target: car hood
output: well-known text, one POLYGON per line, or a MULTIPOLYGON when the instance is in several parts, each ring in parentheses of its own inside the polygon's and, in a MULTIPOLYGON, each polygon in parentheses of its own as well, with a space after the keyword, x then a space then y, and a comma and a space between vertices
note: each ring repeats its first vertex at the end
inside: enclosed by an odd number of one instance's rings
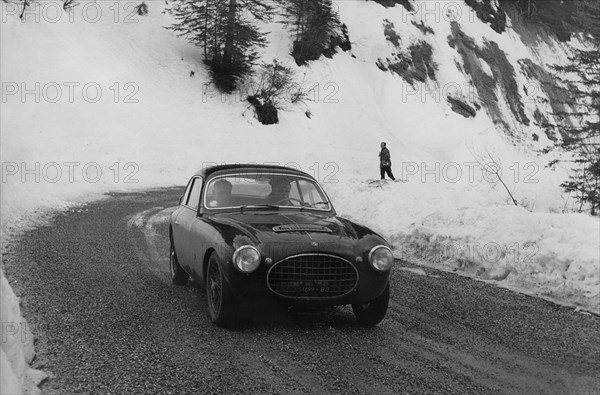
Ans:
POLYGON ((369 229, 329 213, 322 213, 311 211, 302 211, 281 210, 277 211, 256 211, 240 213, 222 213, 213 215, 208 219, 214 227, 218 229, 225 240, 235 248, 245 244, 252 244, 276 255, 290 255, 294 253, 320 251, 336 252, 344 250, 349 253, 357 248, 357 240, 372 238, 380 242, 384 242, 379 236, 369 229))

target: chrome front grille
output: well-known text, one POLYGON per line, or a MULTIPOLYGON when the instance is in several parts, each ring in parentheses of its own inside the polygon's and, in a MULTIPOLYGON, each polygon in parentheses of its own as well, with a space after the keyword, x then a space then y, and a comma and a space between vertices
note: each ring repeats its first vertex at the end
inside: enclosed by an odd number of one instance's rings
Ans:
POLYGON ((324 254, 303 254, 286 258, 276 263, 270 270, 267 277, 269 288, 275 293, 280 296, 294 298, 316 298, 339 297, 351 292, 355 287, 358 281, 358 272, 350 262, 335 256, 324 254))

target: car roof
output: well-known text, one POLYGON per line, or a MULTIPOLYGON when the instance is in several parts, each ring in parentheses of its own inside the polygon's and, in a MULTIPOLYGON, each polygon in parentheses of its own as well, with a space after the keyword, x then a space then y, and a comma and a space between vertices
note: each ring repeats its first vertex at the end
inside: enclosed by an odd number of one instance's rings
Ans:
POLYGON ((251 172, 256 171, 275 172, 279 172, 291 175, 298 175, 314 179, 311 175, 294 168, 276 165, 246 164, 241 164, 224 164, 206 167, 197 172, 194 176, 201 176, 206 179, 208 177, 217 173, 220 175, 229 174, 235 174, 239 172, 251 172))

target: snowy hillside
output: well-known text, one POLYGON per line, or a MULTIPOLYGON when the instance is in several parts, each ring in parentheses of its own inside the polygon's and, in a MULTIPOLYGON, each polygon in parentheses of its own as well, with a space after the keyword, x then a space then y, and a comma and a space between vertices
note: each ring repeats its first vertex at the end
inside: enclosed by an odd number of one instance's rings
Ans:
MULTIPOLYGON (((200 51, 164 28, 172 23, 164 1, 148 1, 149 15, 133 14, 133 2, 82 2, 69 12, 62 10, 60 2, 40 1, 19 20, 20 7, 2 2, 1 48, 2 90, 1 148, 2 162, 2 240, 43 219, 43 213, 101 197, 104 192, 185 184, 191 173, 212 163, 239 162, 290 164, 316 176, 329 193, 339 214, 371 226, 394 244, 397 257, 441 268, 596 311, 600 310, 600 230, 598 219, 582 214, 560 214, 573 208, 574 200, 562 194, 559 186, 566 173, 544 169, 548 160, 534 152, 552 142, 539 125, 553 107, 552 93, 540 89, 546 63, 563 63, 569 47, 552 39, 530 40, 519 21, 509 18, 506 32, 498 33, 461 1, 447 2, 411 1, 412 12, 400 5, 387 9, 374 1, 335 1, 342 22, 347 25, 352 49, 298 68, 290 56, 290 35, 276 19, 264 25, 270 44, 260 52, 265 62, 277 58, 297 71, 298 80, 313 88, 307 103, 295 105, 280 114, 279 125, 265 126, 258 123, 242 91, 222 96, 209 84, 200 51), (391 149, 394 174, 407 181, 373 187, 365 181, 379 178, 378 155, 381 140, 391 149), (503 179, 521 206, 515 207, 497 178, 481 169, 493 159, 501 160, 503 179), (431 47, 431 57, 402 69, 402 58, 431 47), (505 78, 511 66, 515 78, 505 78), (463 111, 453 111, 452 103, 463 111)), ((3 279, 2 322, 9 320, 6 294, 13 293, 3 279)), ((15 353, 2 343, 2 357, 15 361, 15 353)), ((12 362, 15 375, 22 381, 23 364, 12 362)), ((3 362, 3 389, 6 382, 3 362)))

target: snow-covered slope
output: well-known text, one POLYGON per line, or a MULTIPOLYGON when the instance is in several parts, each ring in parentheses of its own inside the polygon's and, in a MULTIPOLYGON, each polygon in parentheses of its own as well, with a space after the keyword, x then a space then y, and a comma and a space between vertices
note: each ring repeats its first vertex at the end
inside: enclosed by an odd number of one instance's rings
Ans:
MULTIPOLYGON (((557 188, 565 174, 544 169, 546 161, 531 152, 550 141, 533 120, 546 103, 524 99, 522 111, 532 122, 525 126, 507 98, 515 95, 508 83, 497 87, 498 104, 488 110, 484 96, 472 87, 475 74, 465 72, 468 59, 461 52, 462 45, 475 45, 483 51, 498 47, 515 70, 516 94, 526 99, 534 96, 536 81, 519 64, 561 63, 565 57, 565 47, 551 39, 528 44, 510 27, 501 35, 479 20, 462 1, 455 1, 451 10, 442 2, 412 1, 415 11, 408 13, 404 7, 384 8, 375 1, 336 1, 342 22, 347 25, 353 50, 297 68, 289 54, 290 36, 276 20, 264 26, 270 44, 261 52, 266 62, 276 57, 298 71, 298 82, 304 77, 312 100, 282 112, 277 126, 259 125, 242 93, 221 96, 209 84, 199 51, 163 28, 171 23, 163 1, 150 1, 148 16, 134 15, 132 2, 82 2, 69 12, 63 11, 59 2, 45 1, 32 6, 22 23, 13 3, 2 3, 1 47, 2 91, 1 145, 2 165, 2 239, 39 221, 45 211, 100 197, 102 192, 184 184, 191 173, 211 163, 234 162, 280 163, 295 166, 316 176, 328 190, 339 213, 373 227, 395 244, 397 256, 452 270, 506 286, 598 309, 600 231, 597 219, 583 214, 559 214, 574 204, 557 188), (392 71, 388 59, 410 52, 411 45, 424 42, 432 48, 431 61, 437 65, 435 80, 411 83, 392 71), (379 178, 378 153, 380 141, 388 142, 396 176, 409 181, 372 188, 364 181, 379 178), (490 162, 488 155, 501 160, 503 179, 522 207, 512 206, 502 185, 475 161, 490 162), (469 118, 453 111, 445 96, 451 96, 481 110, 469 118), (400 37, 397 45, 389 40, 391 30, 400 37)), ((480 61, 481 79, 504 70, 494 62, 480 61)), ((15 377, 23 381, 24 364, 13 360, 23 358, 11 352, 15 377)), ((4 311, 19 311, 3 297, 2 323, 11 320, 4 311)), ((15 341, 2 344, 3 357, 15 341)), ((10 384, 2 370, 2 390, 10 384)), ((10 290, 3 280, 3 295, 10 290)))

